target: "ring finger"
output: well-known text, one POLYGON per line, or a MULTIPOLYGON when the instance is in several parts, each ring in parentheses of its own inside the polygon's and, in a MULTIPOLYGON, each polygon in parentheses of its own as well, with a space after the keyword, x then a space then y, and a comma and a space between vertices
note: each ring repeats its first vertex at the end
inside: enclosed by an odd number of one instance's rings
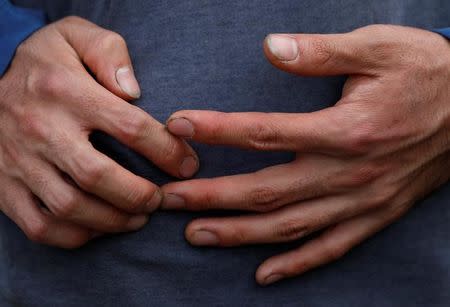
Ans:
POLYGON ((37 201, 23 183, 0 174, 0 185, 2 189, 0 196, 0 203, 1 211, 14 221, 27 236, 30 239, 39 243, 66 248, 75 248, 84 244, 95 236, 95 232, 84 227, 65 221, 60 221, 53 216, 45 213, 39 206, 37 201))
POLYGON ((28 159, 28 165, 33 165, 33 168, 29 166, 25 166, 25 175, 21 179, 38 198, 46 205, 50 212, 59 219, 68 221, 103 232, 118 232, 135 230, 141 227, 146 223, 148 219, 146 215, 131 215, 120 210, 97 198, 82 191, 73 185, 69 184, 54 167, 44 161, 36 159, 28 159))
POLYGON ((299 203, 287 206, 274 212, 254 215, 220 218, 204 218, 196 220, 190 223, 186 229, 186 237, 189 242, 194 245, 225 246, 234 246, 251 244, 274 243, 291 241, 299 239, 307 235, 344 220, 357 215, 366 210, 356 198, 348 195, 338 195, 299 203))

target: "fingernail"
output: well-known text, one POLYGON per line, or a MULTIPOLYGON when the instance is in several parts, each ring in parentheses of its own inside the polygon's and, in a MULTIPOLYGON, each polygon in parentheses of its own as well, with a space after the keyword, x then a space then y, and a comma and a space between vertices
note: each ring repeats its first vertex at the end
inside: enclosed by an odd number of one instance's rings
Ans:
POLYGON ((207 245, 205 246, 212 245, 217 245, 219 244, 219 240, 217 236, 213 233, 209 231, 203 230, 199 230, 195 232, 194 232, 190 238, 190 242, 195 245, 207 245))
POLYGON ((188 138, 189 138, 193 137, 194 133, 194 128, 191 122, 185 118, 175 118, 173 119, 169 119, 167 126, 168 129, 171 133, 181 137, 188 138))
POLYGON ((117 82, 123 91, 128 95, 133 98, 139 98, 141 94, 139 86, 137 81, 131 68, 127 66, 128 67, 123 67, 118 69, 116 73, 116 78, 117 82))
POLYGON ((165 209, 183 209, 185 206, 185 202, 183 198, 175 194, 166 194, 163 199, 162 208, 165 209))
POLYGON ((284 276, 280 274, 272 274, 270 275, 264 279, 263 284, 264 285, 268 285, 276 282, 282 279, 283 279, 284 276))
POLYGON ((127 228, 131 230, 136 230, 141 228, 146 224, 148 220, 148 216, 144 215, 137 215, 139 216, 135 216, 131 217, 127 225, 127 228))
POLYGON ((180 176, 184 178, 188 178, 195 174, 195 173, 198 169, 198 161, 195 157, 191 156, 189 156, 185 158, 184 159, 180 166, 179 171, 180 176))
POLYGON ((150 200, 148 201, 147 205, 147 209, 151 212, 155 210, 161 205, 162 199, 162 195, 161 191, 158 188, 154 193, 150 200))
POLYGON ((298 55, 298 46, 296 40, 290 37, 285 35, 272 34, 267 37, 267 42, 270 52, 281 61, 291 61, 296 59, 298 55))

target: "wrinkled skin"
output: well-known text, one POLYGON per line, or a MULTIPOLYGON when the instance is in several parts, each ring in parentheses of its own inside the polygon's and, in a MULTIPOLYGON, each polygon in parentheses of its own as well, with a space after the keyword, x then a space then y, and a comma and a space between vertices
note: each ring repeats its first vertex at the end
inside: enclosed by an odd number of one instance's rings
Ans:
POLYGON ((300 114, 265 113, 223 113, 208 111, 183 110, 172 115, 167 122, 168 129, 175 135, 203 143, 227 145, 258 150, 276 150, 296 152, 296 159, 292 162, 267 168, 255 173, 171 183, 163 187, 165 198, 162 208, 188 210, 233 209, 252 211, 256 213, 237 217, 205 218, 193 220, 187 227, 185 234, 188 241, 195 245, 220 246, 232 246, 293 241, 319 230, 323 233, 294 250, 269 258, 257 269, 256 278, 260 284, 265 285, 299 274, 342 257, 350 249, 401 217, 420 199, 448 181, 450 174, 450 43, 439 35, 418 29, 395 26, 374 25, 345 34, 323 35, 269 35, 264 44, 266 56, 278 69, 304 76, 349 75, 342 96, 335 106, 312 113, 300 114))
POLYGON ((140 97, 140 89, 134 76, 125 41, 118 34, 108 31, 80 18, 68 17, 42 28, 20 45, 8 70, 0 81, 0 209, 7 215, 34 241, 64 248, 74 248, 103 233, 131 231, 142 227, 148 219, 148 214, 159 206, 162 194, 156 185, 145 179, 134 175, 94 148, 88 138, 92 130, 102 130, 140 153, 170 174, 182 178, 190 177, 198 167, 196 155, 186 143, 168 133, 164 126, 142 110, 125 101, 140 97), (86 70, 85 66, 89 68, 95 78, 86 70))

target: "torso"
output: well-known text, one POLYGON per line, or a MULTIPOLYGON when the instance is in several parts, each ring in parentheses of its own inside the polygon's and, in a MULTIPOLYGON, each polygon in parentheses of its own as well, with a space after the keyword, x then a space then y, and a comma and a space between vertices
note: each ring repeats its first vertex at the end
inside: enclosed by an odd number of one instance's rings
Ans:
MULTIPOLYGON (((419 205, 399 222, 359 247, 339 262, 270 288, 260 288, 254 281, 254 272, 258 264, 265 258, 302 243, 226 249, 193 248, 184 241, 183 228, 192 218, 207 213, 155 213, 143 231, 101 239, 79 250, 63 251, 31 243, 6 217, 0 215, 0 292, 4 298, 19 305, 44 306, 62 303, 66 306, 118 306, 231 305, 266 306, 281 305, 304 306, 405 306, 421 305, 438 306, 443 302, 449 302, 450 268, 450 227, 450 183, 419 205)), ((127 41, 143 94, 136 104, 163 122, 173 112, 180 109, 212 109, 224 111, 305 112, 330 106, 338 101, 344 78, 300 78, 277 71, 265 60, 262 50, 262 42, 266 34, 276 32, 344 32, 372 23, 393 23, 428 28, 450 26, 450 1, 389 0, 260 1, 255 0, 203 1, 154 0, 150 1, 80 1, 45 1, 51 21, 70 14, 82 16, 102 26, 121 33, 127 41)), ((198 177, 208 177, 252 171, 289 160, 293 157, 288 153, 257 153, 227 148, 195 145, 201 159, 202 167, 198 177)), ((96 135, 93 140, 98 147, 134 172, 160 184, 172 180, 139 156, 103 135, 96 135)))

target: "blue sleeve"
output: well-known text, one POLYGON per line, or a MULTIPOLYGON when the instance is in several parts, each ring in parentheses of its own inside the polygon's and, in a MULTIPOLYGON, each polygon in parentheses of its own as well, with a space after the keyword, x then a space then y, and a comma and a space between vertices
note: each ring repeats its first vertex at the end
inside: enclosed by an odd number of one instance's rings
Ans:
POLYGON ((442 28, 444 29, 440 29, 434 30, 435 32, 440 34, 448 38, 449 40, 450 38, 450 28, 442 28))
POLYGON ((43 12, 38 10, 17 7, 12 5, 8 0, 0 0, 0 78, 8 67, 18 45, 36 30, 45 25, 45 17, 43 12))

